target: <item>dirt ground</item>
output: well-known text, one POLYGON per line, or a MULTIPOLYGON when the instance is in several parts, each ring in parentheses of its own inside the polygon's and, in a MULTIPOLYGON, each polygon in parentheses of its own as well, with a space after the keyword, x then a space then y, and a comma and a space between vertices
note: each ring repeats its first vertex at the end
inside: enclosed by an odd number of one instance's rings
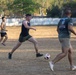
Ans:
MULTIPOLYGON (((32 43, 31 43, 27 41, 23 43, 21 47, 19 47, 15 53, 13 55, 13 59, 11 60, 8 59, 8 52, 10 52, 13 47, 14 47, 17 42, 17 40, 19 36, 20 31, 20 27, 7 27, 8 33, 7 31, 9 39, 8 40, 6 43, 6 46, 5 47, 0 44, 0 75, 76 75, 76 71, 70 71, 69 68, 69 63, 67 57, 66 57, 55 65, 54 70, 55 68, 55 72, 53 72, 50 70, 48 62, 49 60, 45 60, 44 57, 36 58, 35 51, 32 43)), ((60 44, 57 38, 57 36, 56 27, 54 26, 35 26, 37 30, 38 31, 32 31, 31 29, 30 34, 32 35, 37 39, 39 46, 39 51, 44 54, 49 53, 50 53, 51 57, 50 60, 51 60, 59 53, 61 52, 60 44)), ((75 38, 71 38, 72 45, 74 49, 73 52, 73 61, 76 66, 76 37, 73 35, 71 36, 75 38)), ((75 28, 76 30, 76 27, 74 27, 75 28)))

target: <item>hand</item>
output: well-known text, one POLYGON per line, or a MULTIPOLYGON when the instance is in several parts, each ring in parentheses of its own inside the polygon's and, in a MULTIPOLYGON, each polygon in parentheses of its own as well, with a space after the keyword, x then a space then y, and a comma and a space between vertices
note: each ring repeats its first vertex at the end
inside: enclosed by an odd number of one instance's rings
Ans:
POLYGON ((32 29, 36 31, 36 29, 34 28, 32 29))

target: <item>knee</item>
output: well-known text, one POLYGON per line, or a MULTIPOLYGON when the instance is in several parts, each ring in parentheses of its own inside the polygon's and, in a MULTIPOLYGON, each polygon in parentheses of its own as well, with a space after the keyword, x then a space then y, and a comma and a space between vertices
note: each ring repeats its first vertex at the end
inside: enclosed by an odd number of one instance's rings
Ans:
POLYGON ((8 36, 4 37, 7 39, 8 39, 8 36))
POLYGON ((37 45, 39 43, 35 40, 34 44, 37 45))
POLYGON ((69 52, 67 53, 72 54, 72 51, 70 50, 67 51, 69 52))
POLYGON ((5 38, 8 39, 8 37, 5 38))
POLYGON ((23 42, 18 42, 19 45, 23 44, 21 43, 23 42))
POLYGON ((19 46, 23 43, 21 42, 19 42, 18 41, 17 46, 19 46))
POLYGON ((67 52, 65 53, 63 53, 64 58, 66 55, 67 57, 67 52))

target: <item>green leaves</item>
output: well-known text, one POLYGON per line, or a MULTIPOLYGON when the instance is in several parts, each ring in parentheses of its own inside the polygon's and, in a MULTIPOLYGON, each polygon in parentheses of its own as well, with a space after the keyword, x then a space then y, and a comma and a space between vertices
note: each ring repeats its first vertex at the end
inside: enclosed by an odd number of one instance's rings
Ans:
POLYGON ((61 16, 61 12, 58 6, 54 6, 53 4, 52 9, 50 9, 50 8, 46 10, 47 12, 47 16, 52 17, 56 17, 54 18, 59 17, 61 16))
MULTIPOLYGON (((54 17, 57 17, 58 15, 56 15, 57 12, 62 12, 60 11, 64 9, 62 8, 66 8, 70 7, 74 12, 72 13, 76 14, 75 12, 76 8, 76 0, 0 0, 0 14, 4 12, 5 15, 9 15, 13 16, 11 15, 21 16, 19 15, 23 16, 21 15, 29 13, 34 14, 38 14, 39 16, 40 13, 46 15, 44 14, 49 13, 48 16, 51 16, 52 13, 54 17), (47 12, 46 10, 47 8, 47 12), (55 13, 55 16, 54 15, 55 13)), ((60 17, 60 13, 58 13, 59 14, 60 17)))
POLYGON ((20 13, 24 14, 29 13, 33 13, 35 9, 37 9, 40 5, 32 0, 14 0, 13 4, 11 6, 9 3, 9 8, 14 10, 12 11, 15 13, 20 13))
POLYGON ((63 7, 66 9, 71 9, 72 11, 72 17, 76 17, 76 0, 74 0, 70 2, 68 0, 68 2, 63 4, 63 7))
POLYGON ((72 17, 76 17, 76 0, 53 0, 55 1, 51 4, 53 5, 49 5, 51 6, 47 9, 46 13, 47 11, 47 16, 56 17, 61 17, 63 15, 63 11, 66 9, 71 9, 72 11, 72 17))

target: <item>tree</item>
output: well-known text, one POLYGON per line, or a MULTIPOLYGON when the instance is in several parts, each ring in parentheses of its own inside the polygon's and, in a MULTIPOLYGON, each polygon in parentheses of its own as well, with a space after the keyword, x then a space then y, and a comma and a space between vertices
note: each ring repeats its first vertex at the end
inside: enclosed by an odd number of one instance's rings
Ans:
POLYGON ((61 12, 63 1, 64 0, 53 0, 51 3, 51 4, 48 8, 47 10, 46 8, 47 16, 54 17, 61 17, 61 12))
POLYGON ((52 17, 60 17, 61 15, 61 11, 58 6, 54 6, 53 4, 52 8, 49 8, 45 11, 47 12, 47 16, 52 17))
POLYGON ((64 11, 66 9, 71 9, 72 11, 72 17, 76 17, 76 0, 71 0, 73 1, 70 1, 66 3, 63 4, 64 11))
POLYGON ((54 1, 55 0, 32 0, 41 5, 35 12, 35 13, 41 14, 39 15, 44 14, 46 15, 46 9, 48 9, 49 5, 51 8, 51 6, 54 1))
POLYGON ((40 5, 32 0, 14 0, 14 1, 11 5, 9 2, 8 7, 10 11, 12 8, 12 12, 17 15, 19 14, 24 15, 22 14, 32 13, 33 15, 34 12, 40 5))
POLYGON ((4 15, 6 10, 7 10, 7 0, 0 0, 0 14, 3 16, 4 15))

